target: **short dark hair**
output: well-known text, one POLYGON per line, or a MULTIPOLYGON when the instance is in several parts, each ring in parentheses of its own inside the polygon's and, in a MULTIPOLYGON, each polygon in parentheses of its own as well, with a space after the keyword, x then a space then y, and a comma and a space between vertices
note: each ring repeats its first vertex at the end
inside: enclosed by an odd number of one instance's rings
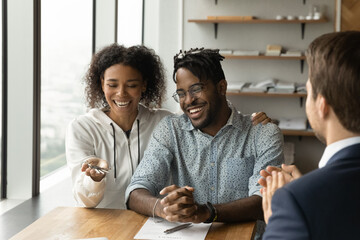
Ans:
POLYGON ((226 79, 220 62, 225 58, 220 54, 218 49, 191 48, 190 50, 186 51, 181 51, 175 55, 174 60, 174 64, 173 79, 176 84, 176 73, 179 68, 185 68, 191 72, 191 73, 202 81, 211 80, 215 84, 224 79, 226 79))
POLYGON ((352 132, 360 133, 360 31, 349 31, 347 32, 340 32, 325 34, 317 38, 310 44, 306 54, 309 67, 309 77, 312 88, 313 97, 316 98, 318 94, 321 94, 332 108, 343 127, 352 132))
POLYGON ((148 48, 140 45, 134 46, 128 48, 115 43, 100 50, 93 56, 88 70, 84 80, 86 85, 85 89, 85 93, 88 107, 93 108, 97 107, 99 108, 108 106, 101 85, 101 79, 103 79, 105 70, 116 64, 121 64, 132 67, 140 72, 144 81, 147 83, 146 91, 142 95, 140 102, 147 106, 153 106, 160 107, 165 93, 165 81, 164 68, 160 60, 159 56, 155 54, 154 50, 148 48))

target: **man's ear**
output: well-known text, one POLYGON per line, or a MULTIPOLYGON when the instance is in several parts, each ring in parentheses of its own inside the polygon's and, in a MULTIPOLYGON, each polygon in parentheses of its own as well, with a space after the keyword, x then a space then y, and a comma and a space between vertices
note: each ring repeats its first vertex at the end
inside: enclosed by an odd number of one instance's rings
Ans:
POLYGON ((224 79, 222 79, 218 84, 218 90, 221 96, 222 95, 226 95, 227 87, 227 81, 224 79))
POLYGON ((322 119, 326 119, 329 114, 330 109, 330 105, 329 105, 324 97, 320 94, 318 94, 316 104, 318 109, 319 115, 321 118, 322 119))

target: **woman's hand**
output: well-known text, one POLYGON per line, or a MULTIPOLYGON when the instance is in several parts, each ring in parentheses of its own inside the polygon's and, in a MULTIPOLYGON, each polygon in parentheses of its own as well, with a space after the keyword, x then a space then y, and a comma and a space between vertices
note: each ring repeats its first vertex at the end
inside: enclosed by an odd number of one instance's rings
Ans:
POLYGON ((253 125, 256 125, 260 123, 264 125, 272 121, 272 119, 267 116, 265 112, 256 112, 251 115, 252 117, 252 121, 253 125))
POLYGON ((81 169, 82 172, 85 172, 86 175, 91 177, 94 181, 99 182, 106 176, 106 173, 109 169, 109 165, 107 161, 99 158, 90 158, 83 163, 81 169))

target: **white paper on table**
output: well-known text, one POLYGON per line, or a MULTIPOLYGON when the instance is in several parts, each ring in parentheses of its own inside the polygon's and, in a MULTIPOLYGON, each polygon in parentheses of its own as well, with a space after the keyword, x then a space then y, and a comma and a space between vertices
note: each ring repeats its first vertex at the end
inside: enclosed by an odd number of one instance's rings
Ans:
POLYGON ((138 239, 161 240, 165 240, 169 239, 170 240, 200 240, 205 239, 206 236, 211 224, 206 224, 202 223, 196 224, 193 223, 190 227, 168 234, 164 233, 165 230, 175 227, 184 223, 179 223, 169 222, 165 220, 164 221, 155 223, 153 218, 148 217, 148 219, 139 231, 135 236, 134 239, 138 239))

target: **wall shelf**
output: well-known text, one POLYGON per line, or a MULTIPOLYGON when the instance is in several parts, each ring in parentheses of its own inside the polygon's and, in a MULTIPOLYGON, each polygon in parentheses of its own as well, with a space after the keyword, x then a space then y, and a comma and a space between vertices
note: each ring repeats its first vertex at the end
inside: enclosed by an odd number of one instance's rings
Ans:
POLYGON ((268 97, 287 98, 299 98, 300 100, 300 107, 304 106, 303 105, 303 99, 307 97, 307 94, 305 93, 276 93, 258 92, 227 92, 226 95, 229 96, 241 96, 260 97, 268 97))
POLYGON ((328 21, 327 18, 321 18, 317 20, 301 20, 297 19, 291 20, 287 20, 265 19, 258 19, 254 18, 256 19, 248 19, 244 20, 238 19, 189 19, 188 22, 203 24, 204 23, 210 23, 214 24, 215 38, 217 38, 218 24, 221 23, 226 23, 247 24, 297 24, 301 23, 301 33, 302 39, 304 39, 305 25, 307 23, 324 23, 328 21))
MULTIPOLYGON (((252 92, 237 92, 239 93, 231 92, 227 92, 227 96, 242 96, 261 97, 273 97, 288 98, 286 97, 295 98, 300 98, 301 100, 301 106, 302 104, 302 99, 308 95, 305 93, 272 93, 252 92)), ((302 136, 315 136, 314 132, 311 130, 295 130, 281 129, 283 135, 288 136, 297 136, 301 137, 302 136)))
POLYGON ((254 92, 227 92, 227 96, 245 96, 264 97, 286 97, 303 98, 307 96, 307 94, 305 93, 278 93, 254 92))
MULTIPOLYGON (((217 5, 218 1, 219 0, 215 0, 215 5, 217 5)), ((303 0, 303 4, 305 5, 306 4, 306 0, 303 0)))
POLYGON ((281 129, 282 134, 285 136, 308 136, 312 137, 315 136, 314 132, 311 130, 295 130, 281 129))
POLYGON ((224 54, 225 59, 250 59, 269 60, 300 60, 300 69, 301 73, 303 73, 304 63, 306 56, 267 56, 263 55, 253 56, 244 56, 232 55, 228 55, 224 54))
POLYGON ((304 60, 307 58, 304 56, 272 56, 260 55, 248 56, 230 55, 224 54, 222 55, 226 58, 224 59, 260 59, 277 60, 304 60))

